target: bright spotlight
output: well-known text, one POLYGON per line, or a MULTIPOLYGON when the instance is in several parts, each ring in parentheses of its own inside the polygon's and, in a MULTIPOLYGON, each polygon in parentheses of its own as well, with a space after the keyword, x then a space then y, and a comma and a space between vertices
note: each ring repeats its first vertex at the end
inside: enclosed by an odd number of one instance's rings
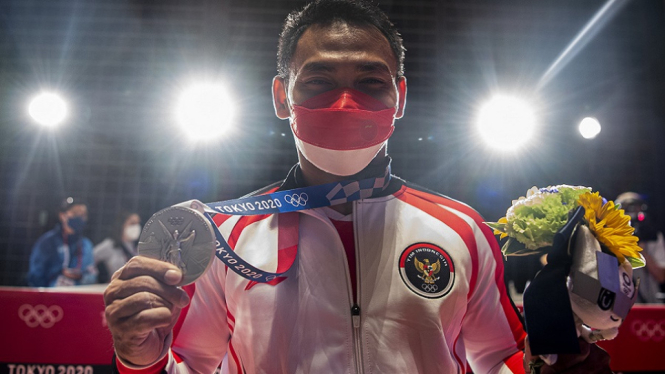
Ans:
POLYGON ((194 141, 209 140, 219 137, 229 129, 234 113, 234 109, 225 87, 219 84, 206 83, 192 86, 182 93, 176 108, 176 113, 178 122, 183 130, 194 141))
POLYGON ((502 151, 514 151, 531 139, 536 125, 536 121, 534 112, 527 103, 520 99, 513 97, 500 95, 494 97, 488 102, 482 106, 478 118, 477 124, 480 135, 485 142, 492 148, 502 151))
POLYGON ((586 139, 592 139, 596 137, 600 133, 601 129, 601 125, 597 119, 592 117, 585 117, 580 123, 578 128, 581 135, 586 139))
POLYGON ((33 119, 38 123, 45 126, 55 126, 61 123, 66 118, 68 111, 67 104, 61 97, 54 93, 43 92, 33 98, 28 105, 28 112, 33 119))

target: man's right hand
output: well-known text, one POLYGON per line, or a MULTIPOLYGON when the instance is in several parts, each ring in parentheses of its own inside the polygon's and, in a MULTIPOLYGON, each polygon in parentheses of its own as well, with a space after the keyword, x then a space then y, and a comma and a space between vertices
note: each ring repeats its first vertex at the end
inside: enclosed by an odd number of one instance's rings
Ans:
POLYGON ((166 338, 177 321, 181 309, 189 303, 189 298, 186 292, 176 286, 182 278, 182 272, 172 264, 141 256, 136 256, 114 274, 104 294, 106 320, 113 337, 116 354, 121 360, 138 366, 149 365, 155 362, 163 351, 166 338))

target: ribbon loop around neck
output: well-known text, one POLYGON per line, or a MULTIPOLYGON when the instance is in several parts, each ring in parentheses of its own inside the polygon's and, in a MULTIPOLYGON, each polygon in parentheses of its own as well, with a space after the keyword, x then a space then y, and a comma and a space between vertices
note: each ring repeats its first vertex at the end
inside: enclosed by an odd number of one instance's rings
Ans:
MULTIPOLYGON (((224 238, 212 217, 217 214, 249 216, 254 215, 275 214, 297 212, 304 210, 336 205, 376 196, 386 189, 391 180, 390 165, 388 165, 383 176, 358 180, 350 180, 275 192, 267 194, 205 204, 204 215, 213 227, 216 241, 216 257, 225 263, 227 267, 242 277, 258 283, 268 283, 284 275, 291 267, 295 261, 297 250, 297 239, 295 248, 291 245, 283 245, 286 243, 278 243, 278 258, 285 251, 281 257, 286 259, 284 263, 280 263, 276 272, 270 272, 259 269, 248 263, 235 253, 233 249, 224 238)), ((285 237, 297 237, 297 220, 291 219, 284 219, 290 224, 280 225, 279 230, 290 230, 289 234, 281 231, 278 236, 278 241, 285 237)))

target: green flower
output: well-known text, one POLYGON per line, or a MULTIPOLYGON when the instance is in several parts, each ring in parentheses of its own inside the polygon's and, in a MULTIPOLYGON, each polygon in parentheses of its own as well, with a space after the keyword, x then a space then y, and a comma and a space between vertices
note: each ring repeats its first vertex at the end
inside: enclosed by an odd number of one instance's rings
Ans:
POLYGON ((496 222, 487 224, 495 230, 495 234, 501 234, 502 238, 508 236, 508 240, 502 249, 504 255, 516 255, 529 254, 544 247, 551 246, 556 232, 563 227, 568 220, 568 213, 578 206, 577 200, 579 196, 592 189, 581 186, 559 185, 540 189, 534 187, 527 191, 527 195, 513 201, 512 205, 508 210, 505 217, 496 222))

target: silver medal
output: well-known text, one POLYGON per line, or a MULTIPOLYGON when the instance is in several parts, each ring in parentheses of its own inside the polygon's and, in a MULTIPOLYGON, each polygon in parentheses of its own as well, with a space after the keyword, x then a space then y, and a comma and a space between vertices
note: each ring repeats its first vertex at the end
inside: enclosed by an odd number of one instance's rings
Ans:
POLYGON ((137 250, 140 255, 171 263, 182 270, 183 276, 180 286, 192 283, 207 270, 211 263, 216 248, 213 228, 203 214, 196 210, 183 206, 172 206, 154 214, 145 225, 139 239, 137 250))

